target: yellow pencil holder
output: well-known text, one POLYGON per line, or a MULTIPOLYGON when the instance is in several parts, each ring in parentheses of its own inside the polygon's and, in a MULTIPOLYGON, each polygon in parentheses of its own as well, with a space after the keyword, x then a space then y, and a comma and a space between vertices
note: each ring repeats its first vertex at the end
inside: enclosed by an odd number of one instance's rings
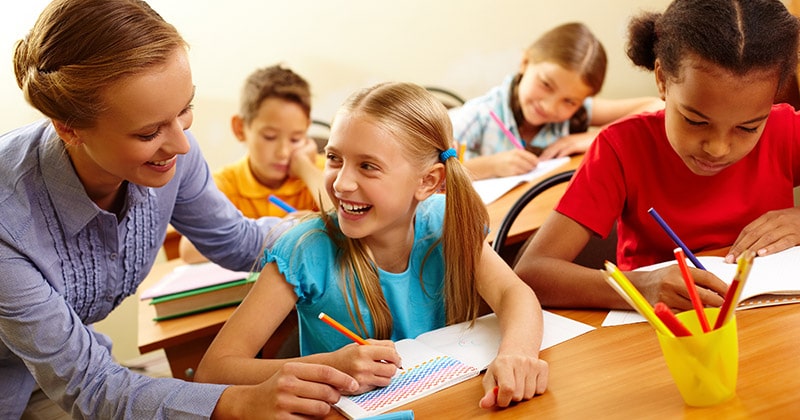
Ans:
MULTIPOLYGON (((738 372, 738 338, 735 315, 721 328, 703 334, 696 312, 692 310, 677 314, 677 318, 693 333, 689 337, 669 337, 657 331, 657 336, 668 368, 685 403, 690 406, 702 407, 714 405, 728 400, 735 395, 738 372)), ((719 308, 706 308, 705 313, 712 328, 719 312, 719 308)))

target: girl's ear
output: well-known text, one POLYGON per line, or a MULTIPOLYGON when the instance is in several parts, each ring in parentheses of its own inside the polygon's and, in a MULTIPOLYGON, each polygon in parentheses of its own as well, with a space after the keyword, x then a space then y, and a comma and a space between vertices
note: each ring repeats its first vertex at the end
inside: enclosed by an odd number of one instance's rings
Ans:
POLYGON ((245 142, 244 125, 244 121, 242 117, 238 114, 231 117, 231 127, 232 131, 237 139, 241 142, 245 142))
POLYGON ((64 141, 66 145, 71 146, 76 146, 82 144, 82 141, 76 129, 69 125, 61 121, 56 120, 52 120, 53 125, 57 134, 62 141, 64 141))
POLYGON ((445 176, 445 168, 443 163, 436 163, 429 168, 424 172, 415 196, 418 201, 423 201, 441 189, 445 176))
POLYGON ((659 59, 656 59, 654 67, 654 72, 657 86, 661 100, 665 100, 666 84, 666 77, 664 73, 659 59))

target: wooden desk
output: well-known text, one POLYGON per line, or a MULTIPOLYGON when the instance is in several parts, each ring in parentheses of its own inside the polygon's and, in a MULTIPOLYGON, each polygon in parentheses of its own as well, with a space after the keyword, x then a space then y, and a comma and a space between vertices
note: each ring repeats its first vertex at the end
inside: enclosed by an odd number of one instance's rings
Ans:
MULTIPOLYGON (((169 362, 173 377, 186 380, 190 380, 205 351, 224 323, 236 308, 230 307, 159 322, 152 321, 156 314, 154 308, 149 304, 149 300, 138 302, 138 346, 141 354, 160 349, 164 349, 169 362)), ((179 260, 172 260, 165 263, 155 264, 147 278, 140 286, 141 290, 148 288, 173 269, 183 263, 179 260)))
MULTIPOLYGON (((552 419, 613 418, 703 419, 714 418, 794 418, 800 410, 800 366, 795 361, 800 343, 800 304, 737 311, 739 333, 739 373, 736 396, 732 400, 713 407, 697 408, 685 406, 664 362, 654 330, 646 323, 600 328, 543 351, 540 356, 550 364, 549 386, 547 392, 530 400, 502 410, 485 410, 477 407, 483 392, 479 376, 397 409, 412 409, 417 419, 519 419, 523 418, 552 419)), ((599 327, 608 311, 555 310, 556 313, 599 327)), ((328 419, 344 419, 337 411, 329 415, 328 419)))
MULTIPOLYGON (((535 200, 526 206, 510 229, 506 242, 508 245, 523 241, 542 225, 566 189, 567 184, 563 184, 546 191, 535 200)), ((490 232, 496 232, 507 212, 520 197, 532 186, 538 182, 554 174, 577 168, 583 160, 583 155, 572 156, 568 163, 534 180, 521 184, 487 206, 490 220, 490 232)), ((493 240, 493 235, 489 234, 489 240, 493 240)))

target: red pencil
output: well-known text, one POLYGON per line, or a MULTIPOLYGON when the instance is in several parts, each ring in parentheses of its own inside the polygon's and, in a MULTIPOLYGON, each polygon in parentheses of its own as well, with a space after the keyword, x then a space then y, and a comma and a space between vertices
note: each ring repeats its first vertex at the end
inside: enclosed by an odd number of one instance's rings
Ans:
POLYGON ((679 265, 685 282, 687 287, 690 298, 701 325, 703 332, 709 332, 710 328, 709 323, 705 314, 702 303, 697 292, 695 284, 688 267, 685 254, 681 247, 674 248, 674 253, 679 265))
POLYGON ((686 328, 664 302, 658 302, 654 307, 654 312, 670 330, 677 337, 691 336, 691 332, 686 328))
POLYGON ((738 302, 740 294, 748 275, 756 253, 748 250, 741 254, 737 261, 737 270, 733 280, 726 293, 723 304, 721 308, 715 323, 714 329, 718 329, 727 322, 732 315, 738 302))

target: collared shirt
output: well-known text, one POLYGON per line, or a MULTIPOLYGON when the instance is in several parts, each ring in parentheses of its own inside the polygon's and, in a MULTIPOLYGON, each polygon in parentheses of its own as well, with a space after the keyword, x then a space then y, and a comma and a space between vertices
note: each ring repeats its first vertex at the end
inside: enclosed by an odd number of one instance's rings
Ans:
MULTIPOLYGON (((516 138, 521 139, 520 132, 511 108, 511 97, 512 85, 515 75, 509 75, 504 80, 502 85, 494 87, 484 95, 467 101, 463 106, 451 109, 449 113, 453 127, 453 132, 455 141, 466 146, 464 158, 467 159, 494 154, 515 149, 513 145, 496 122, 490 117, 489 110, 493 111, 516 138)), ((523 141, 523 145, 539 148, 545 148, 562 137, 569 135, 569 120, 545 124, 530 142, 523 141)), ((587 112, 587 118, 591 119, 593 99, 588 97, 582 102, 587 112)))
POLYGON ((102 319, 126 297, 133 294, 150 269, 160 249, 169 223, 205 250, 210 259, 230 269, 249 270, 257 257, 270 227, 279 219, 266 218, 258 221, 243 218, 214 185, 195 139, 186 131, 192 150, 177 159, 175 176, 164 187, 152 188, 126 183, 126 201, 120 216, 98 208, 88 197, 63 145, 49 121, 40 121, 0 136, 0 317, 0 418, 20 418, 36 382, 51 399, 74 416, 101 418, 208 418, 225 386, 190 383, 168 378, 150 378, 132 372, 115 362, 110 353, 110 340, 89 326, 102 319))

